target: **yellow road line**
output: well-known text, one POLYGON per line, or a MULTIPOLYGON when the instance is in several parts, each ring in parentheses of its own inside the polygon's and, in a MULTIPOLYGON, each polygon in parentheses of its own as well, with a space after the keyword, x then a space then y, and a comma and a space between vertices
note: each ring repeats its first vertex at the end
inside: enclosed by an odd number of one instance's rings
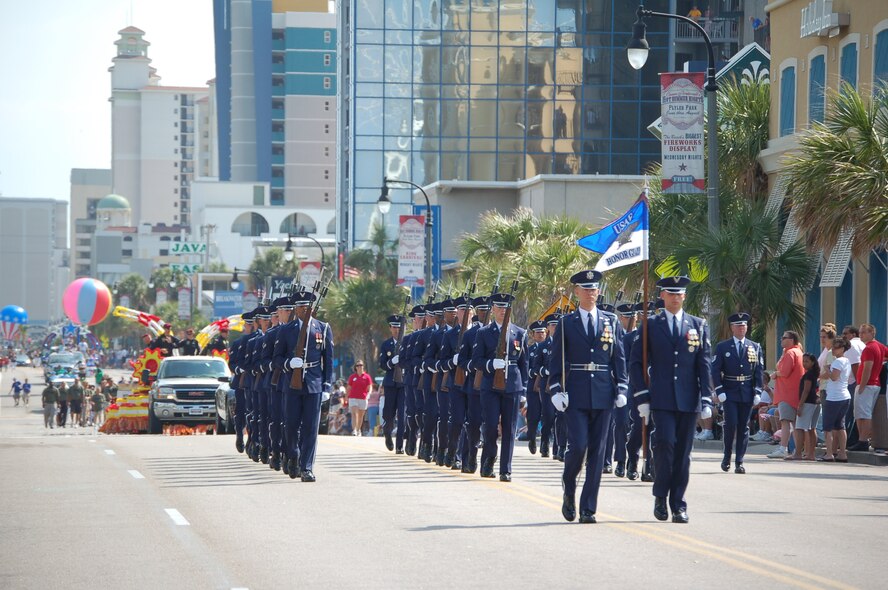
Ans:
MULTIPOLYGON (((653 531, 654 523, 647 524, 631 523, 618 517, 599 512, 595 515, 602 519, 609 528, 616 528, 627 533, 643 537, 690 552, 696 553, 722 562, 737 568, 749 571, 759 576, 765 576, 782 583, 805 589, 828 587, 840 590, 856 590, 856 587, 795 568, 778 562, 671 531, 653 531), (770 570, 769 568, 781 570, 785 575, 770 570)), ((407 455, 395 456, 396 460, 412 459, 413 464, 435 472, 477 481, 490 487, 550 508, 561 509, 561 502, 546 493, 514 482, 503 485, 497 481, 451 470, 443 470, 433 463, 426 463, 407 455)), ((367 448, 328 438, 327 442, 340 447, 383 455, 391 455, 388 451, 367 448)))

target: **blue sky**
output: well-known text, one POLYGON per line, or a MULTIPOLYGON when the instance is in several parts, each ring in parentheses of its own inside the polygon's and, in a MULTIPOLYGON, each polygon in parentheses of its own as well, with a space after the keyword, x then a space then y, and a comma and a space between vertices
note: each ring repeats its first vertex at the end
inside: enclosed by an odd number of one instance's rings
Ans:
POLYGON ((110 168, 110 67, 119 30, 131 24, 142 29, 151 45, 148 54, 164 85, 201 86, 214 77, 212 0, 51 0, 34 4, 17 0, 0 0, 0 70, 3 76, 0 86, 0 195, 8 197, 34 197, 68 200, 71 168, 110 168))

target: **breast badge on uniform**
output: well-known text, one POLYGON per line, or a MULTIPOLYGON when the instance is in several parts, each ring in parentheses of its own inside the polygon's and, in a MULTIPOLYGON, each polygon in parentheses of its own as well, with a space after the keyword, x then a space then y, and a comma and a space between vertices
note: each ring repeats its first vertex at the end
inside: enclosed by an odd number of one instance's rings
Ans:
POLYGON ((698 332, 695 328, 690 328, 687 333, 688 347, 688 351, 692 353, 695 351, 696 347, 700 347, 700 340, 698 332))
POLYGON ((747 358, 750 363, 756 363, 758 359, 757 356, 755 349, 753 346, 747 346, 747 358))
POLYGON ((602 345, 602 350, 606 351, 609 349, 609 345, 613 342, 613 334, 609 320, 605 318, 601 337, 600 338, 602 345))
POLYGON ((316 347, 319 349, 323 348, 323 336, 320 332, 316 332, 315 335, 316 347))

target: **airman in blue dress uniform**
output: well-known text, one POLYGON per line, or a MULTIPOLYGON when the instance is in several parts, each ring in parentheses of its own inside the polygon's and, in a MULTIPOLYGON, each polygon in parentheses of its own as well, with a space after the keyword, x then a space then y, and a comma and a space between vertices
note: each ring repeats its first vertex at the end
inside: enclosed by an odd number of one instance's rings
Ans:
POLYGON ((383 430, 386 446, 389 451, 393 450, 398 454, 403 454, 405 426, 405 414, 406 404, 404 383, 395 381, 395 370, 399 363, 401 343, 397 340, 402 324, 406 320, 400 315, 392 315, 387 318, 391 336, 380 345, 378 360, 378 364, 385 372, 382 385, 384 389, 385 403, 383 410, 383 430), (397 418, 397 428, 395 440, 392 440, 392 433, 397 418))
POLYGON ((656 475, 652 491, 655 498, 654 515, 660 521, 668 520, 667 501, 674 523, 688 523, 685 495, 689 479, 690 457, 698 414, 704 418, 711 417, 711 366, 709 330, 705 320, 686 313, 682 308, 690 278, 677 276, 663 278, 656 283, 664 300, 664 311, 647 321, 647 352, 648 367, 643 366, 644 325, 640 328, 631 352, 630 368, 639 414, 643 420, 652 415, 656 428, 653 434, 653 450, 656 475), (645 372, 649 372, 650 384, 645 385, 645 372))
POLYGON ((253 375, 252 388, 253 409, 252 416, 253 430, 256 440, 252 450, 252 459, 256 462, 268 463, 268 441, 267 402, 265 374, 268 366, 262 362, 265 342, 265 336, 270 327, 275 309, 270 305, 264 305, 255 312, 260 328, 257 337, 250 342, 249 353, 249 367, 253 375))
POLYGON ((595 523, 598 493, 603 469, 606 438, 614 406, 621 407, 627 403, 628 381, 622 339, 623 329, 613 314, 597 309, 595 303, 599 293, 601 273, 593 270, 584 270, 570 277, 578 300, 578 309, 562 317, 553 337, 552 354, 549 363, 550 378, 549 391, 553 405, 564 414, 568 438, 562 481, 564 490, 562 516, 572 522, 576 517, 576 504, 575 495, 578 477, 585 457, 586 476, 580 498, 580 523, 595 523))
MULTIPOLYGON (((611 474, 613 470, 614 442, 614 433, 616 425, 617 413, 625 408, 624 407, 611 413, 611 423, 607 430, 607 436, 605 445, 605 449, 603 473, 611 474)), ((603 311, 616 316, 616 309, 614 305, 603 302, 603 295, 599 295, 596 306, 599 311, 603 311)))
MULTIPOLYGON (((616 408, 613 413, 613 428, 608 434, 608 441, 606 453, 606 459, 611 453, 616 464, 613 471, 614 475, 621 478, 626 475, 627 449, 631 414, 634 404, 630 403, 620 408, 616 408)), ((636 317, 635 304, 631 303, 625 303, 616 306, 615 310, 624 332, 622 339, 625 359, 629 358, 631 350, 631 345, 635 335, 635 321, 636 317)))
POLYGON ((241 315, 244 324, 243 335, 230 345, 229 356, 229 368, 235 376, 235 432, 236 436, 235 443, 236 449, 239 453, 243 453, 245 449, 243 433, 246 426, 248 409, 246 392, 248 388, 246 379, 247 375, 243 368, 247 342, 253 337, 254 318, 252 312, 246 312, 241 315))
POLYGON ((750 415, 752 407, 758 404, 763 385, 763 357, 760 345, 746 337, 750 315, 741 311, 728 317, 733 337, 718 343, 712 356, 712 378, 718 400, 722 404, 724 415, 723 440, 724 444, 724 453, 721 465, 722 471, 729 471, 731 463, 732 449, 735 449, 735 473, 742 474, 746 472, 743 462, 748 444, 750 415))
MULTIPOLYGON (((324 396, 329 396, 333 374, 333 334, 328 324, 315 318, 300 319, 287 325, 275 347, 273 364, 284 372, 280 379, 286 379, 289 385, 293 369, 301 368, 303 372, 303 387, 299 390, 288 386, 286 395, 290 396, 286 403, 288 433, 287 437, 289 462, 288 471, 291 478, 301 477, 302 482, 316 482, 313 468, 316 451, 321 405, 324 396), (309 322, 304 358, 293 356, 304 320, 309 322)), ((294 302, 298 307, 310 305, 315 298, 313 293, 301 293, 294 296, 294 302)))
POLYGON ((472 353, 472 367, 483 372, 481 387, 481 405, 483 417, 484 441, 481 463, 481 477, 494 477, 493 468, 497 453, 498 425, 502 424, 502 444, 499 467, 500 481, 511 482, 511 464, 516 433, 519 398, 525 391, 528 378, 526 340, 525 330, 511 323, 507 326, 502 326, 506 310, 513 299, 513 295, 498 293, 491 297, 494 321, 478 331, 472 353), (501 369, 505 371, 505 391, 498 391, 493 388, 494 372, 501 369), (507 330, 505 358, 498 358, 496 354, 502 330, 507 330))
MULTIPOLYGON (((444 465, 457 471, 462 468, 463 456, 459 452, 468 405, 465 383, 461 386, 455 386, 454 379, 459 363, 459 336, 465 314, 470 313, 468 297, 462 296, 453 300, 452 304, 455 310, 455 316, 452 327, 445 332, 438 358, 437 368, 441 386, 438 394, 439 402, 443 396, 447 396, 447 420, 441 413, 443 404, 439 403, 439 426, 447 430, 443 439, 439 434, 439 440, 446 440, 447 444, 444 456, 444 465)), ((465 450, 465 440, 461 449, 465 450)))
POLYGON ((281 457, 283 452, 283 395, 281 379, 276 383, 272 383, 273 367, 271 367, 275 345, 282 332, 282 327, 289 322, 294 306, 288 297, 281 297, 274 300, 272 304, 276 309, 273 325, 266 334, 265 347, 263 351, 263 362, 267 363, 269 367, 266 373, 267 387, 267 403, 270 459, 269 464, 270 468, 277 471, 281 471, 281 457))
POLYGON ((443 330, 443 310, 440 303, 426 304, 426 327, 420 334, 414 348, 414 358, 417 359, 420 374, 419 385, 423 398, 423 419, 420 449, 418 457, 428 463, 432 461, 437 450, 438 402, 436 392, 432 390, 432 378, 435 360, 437 355, 436 338, 443 330))
POLYGON ((415 305, 408 314, 412 322, 413 331, 405 336, 399 347, 398 358, 398 363, 403 372, 405 400, 405 434, 406 438, 405 449, 406 454, 413 456, 416 452, 417 440, 421 431, 421 419, 422 405, 417 406, 416 391, 416 385, 417 379, 416 368, 413 362, 413 349, 416 338, 424 323, 425 315, 424 305, 415 305))
MULTIPOLYGON (((527 431, 528 449, 531 454, 535 454, 537 450, 536 434, 544 411, 544 406, 552 407, 547 393, 540 387, 545 378, 541 373, 543 367, 543 363, 548 352, 548 346, 552 346, 550 339, 547 346, 547 329, 544 321, 536 320, 529 325, 528 330, 533 341, 528 348, 528 382, 526 394, 527 404, 527 431)), ((543 433, 543 441, 548 448, 547 433, 543 433)))
MULTIPOLYGON (((634 384, 630 381, 630 387, 633 394, 630 400, 630 415, 631 423, 627 447, 627 460, 626 475, 629 480, 639 480, 638 462, 639 456, 642 452, 643 421, 638 413, 638 402, 634 395, 634 384)), ((653 428, 649 417, 644 444, 643 456, 645 457, 640 479, 644 482, 653 482, 653 474, 651 448, 650 444, 653 428)), ((624 338, 624 349, 627 359, 631 359, 631 349, 639 330, 636 323, 636 328, 626 336, 631 336, 631 343, 624 338)), ((644 303, 635 304, 636 321, 640 320, 644 311, 644 303)), ((649 315, 653 315, 656 309, 656 303, 652 300, 648 305, 649 315)))
POLYGON ((475 370, 472 364, 472 353, 479 330, 486 325, 491 305, 490 296, 480 296, 471 300, 471 304, 477 315, 464 335, 459 354, 458 364, 466 369, 466 377, 464 388, 467 394, 466 439, 465 451, 462 461, 462 473, 475 473, 478 468, 478 449, 480 442, 483 419, 480 388, 475 388, 475 370))
MULTIPOLYGON (((430 389, 435 395, 437 407, 437 416, 435 438, 437 444, 435 458, 436 465, 451 467, 453 455, 450 455, 450 463, 447 462, 449 443, 450 394, 447 390, 446 375, 443 371, 447 369, 447 364, 442 368, 442 362, 449 360, 444 358, 444 344, 447 334, 455 329, 456 307, 455 301, 449 298, 443 301, 439 307, 441 319, 438 330, 430 341, 425 357, 427 371, 431 373, 429 378, 430 389)), ((458 441, 454 441, 454 451, 458 441)))

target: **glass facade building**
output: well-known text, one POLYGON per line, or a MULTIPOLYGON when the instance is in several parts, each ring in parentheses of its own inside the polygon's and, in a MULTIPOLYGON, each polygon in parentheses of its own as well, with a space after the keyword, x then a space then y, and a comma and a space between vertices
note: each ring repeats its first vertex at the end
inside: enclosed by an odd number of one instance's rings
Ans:
MULTIPOLYGON (((440 180, 513 181, 541 174, 637 174, 660 157, 659 141, 645 130, 660 114, 659 72, 668 71, 669 31, 666 19, 648 19, 649 61, 639 73, 629 67, 625 50, 631 35, 637 4, 618 0, 348 0, 340 3, 341 57, 339 197, 340 202, 340 236, 357 248, 367 239, 384 175, 425 185, 440 180)), ((396 232, 397 215, 412 212, 410 190, 392 188, 393 207, 386 219, 391 236, 396 232)), ((647 9, 669 10, 668 0, 646 2, 647 9)))

